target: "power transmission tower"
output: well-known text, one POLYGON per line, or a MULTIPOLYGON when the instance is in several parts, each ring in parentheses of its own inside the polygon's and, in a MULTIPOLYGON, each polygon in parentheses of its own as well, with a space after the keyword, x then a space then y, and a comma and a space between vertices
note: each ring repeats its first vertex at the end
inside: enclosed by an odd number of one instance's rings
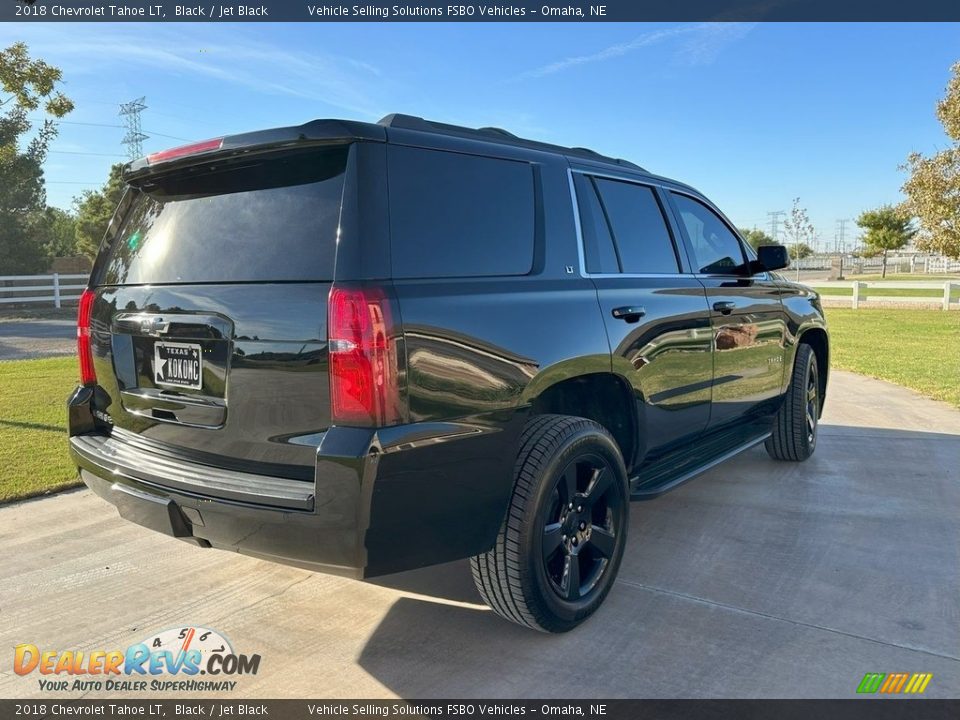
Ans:
POLYGON ((121 143, 127 146, 128 159, 132 161, 143 156, 142 142, 150 137, 141 132, 140 113, 146 109, 145 96, 133 101, 120 105, 119 115, 124 117, 125 126, 127 131, 121 143))
POLYGON ((835 246, 835 250, 838 254, 844 252, 845 252, 845 232, 846 224, 851 221, 848 219, 837 219, 837 232, 835 236, 836 245, 835 246))
POLYGON ((775 243, 778 242, 778 237, 780 221, 786 214, 786 212, 782 210, 772 211, 767 213, 769 219, 771 232, 770 233, 772 238, 775 243))

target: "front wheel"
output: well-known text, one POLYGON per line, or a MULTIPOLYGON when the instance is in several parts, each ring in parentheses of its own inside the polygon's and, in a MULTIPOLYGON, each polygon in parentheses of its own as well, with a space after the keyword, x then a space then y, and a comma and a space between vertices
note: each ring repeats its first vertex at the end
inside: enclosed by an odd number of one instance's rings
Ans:
POLYGON ((493 549, 470 560, 474 579, 483 600, 497 613, 511 621, 545 632, 564 632, 573 629, 596 611, 613 585, 624 550, 629 510, 626 472, 619 448, 606 429, 589 419, 545 414, 530 420, 521 437, 521 447, 515 467, 515 485, 508 511, 493 549))
POLYGON ((815 353, 809 345, 800 344, 797 349, 791 382, 782 405, 774 421, 771 436, 764 442, 768 453, 774 459, 788 461, 804 461, 813 454, 816 444, 821 402, 819 372, 815 353))

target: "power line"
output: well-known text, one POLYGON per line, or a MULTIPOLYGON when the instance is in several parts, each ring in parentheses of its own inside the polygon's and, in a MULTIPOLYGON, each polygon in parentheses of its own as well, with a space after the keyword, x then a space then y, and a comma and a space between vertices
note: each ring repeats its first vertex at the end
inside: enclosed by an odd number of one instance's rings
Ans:
POLYGON ((157 136, 176 140, 186 142, 190 142, 190 139, 176 136, 173 136, 149 130, 144 130, 152 136, 157 136))
MULTIPOLYGON (((63 120, 59 119, 54 120, 55 124, 79 125, 84 126, 106 127, 123 129, 126 126, 122 125, 87 122, 63 120)), ((29 118, 27 119, 33 122, 40 122, 45 120, 48 118, 29 118)))
MULTIPOLYGON (((101 123, 73 121, 58 120, 54 123, 62 124, 111 128, 124 129, 126 125, 121 125, 101 123)), ((187 142, 191 139, 157 132, 148 129, 144 129, 144 132, 149 133, 150 136, 157 136, 187 142)), ((45 120, 43 118, 27 118, 30 120, 36 122, 45 120)))
POLYGON ((78 155, 89 156, 112 157, 126 157, 121 154, 101 153, 93 152, 71 151, 52 150, 48 150, 48 153, 78 155))

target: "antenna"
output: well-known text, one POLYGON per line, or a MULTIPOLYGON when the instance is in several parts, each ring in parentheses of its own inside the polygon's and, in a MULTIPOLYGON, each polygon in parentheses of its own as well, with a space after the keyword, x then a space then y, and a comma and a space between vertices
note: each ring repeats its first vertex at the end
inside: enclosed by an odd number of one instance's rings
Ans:
POLYGON ((127 148, 128 160, 133 161, 143 156, 142 142, 150 138, 141 131, 140 113, 146 109, 145 97, 140 98, 120 105, 119 115, 125 117, 126 134, 121 141, 127 148))

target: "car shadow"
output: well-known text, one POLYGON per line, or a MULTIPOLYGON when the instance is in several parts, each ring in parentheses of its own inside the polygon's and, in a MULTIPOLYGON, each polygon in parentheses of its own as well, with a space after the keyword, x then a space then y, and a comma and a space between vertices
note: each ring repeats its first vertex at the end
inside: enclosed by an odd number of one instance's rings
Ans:
POLYGON ((381 578, 372 582, 418 596, 397 599, 367 639, 357 663, 375 679, 401 697, 621 698, 625 697, 848 697, 851 667, 915 662, 914 651, 951 656, 960 633, 947 619, 960 613, 960 583, 952 571, 960 562, 953 518, 960 509, 960 434, 825 424, 815 456, 803 464, 772 461, 760 446, 726 462, 661 498, 631 505, 631 532, 618 581, 594 618, 564 636, 539 633, 507 622, 481 605, 466 560, 381 578), (904 623, 904 607, 909 607, 910 623, 904 623), (797 678, 796 667, 812 668, 797 678))
POLYGON ((413 594, 422 595, 456 602, 482 604, 482 600, 473 583, 468 559, 437 565, 366 580, 368 583, 413 594))

